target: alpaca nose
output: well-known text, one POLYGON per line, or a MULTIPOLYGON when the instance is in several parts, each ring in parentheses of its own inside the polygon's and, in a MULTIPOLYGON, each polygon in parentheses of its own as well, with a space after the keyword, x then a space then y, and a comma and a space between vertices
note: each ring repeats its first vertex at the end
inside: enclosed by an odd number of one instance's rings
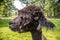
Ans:
POLYGON ((9 24, 9 28, 14 31, 17 31, 17 27, 15 26, 14 22, 10 22, 9 24))
POLYGON ((9 25, 14 24, 16 23, 14 21, 10 21, 9 24, 9 25))
POLYGON ((10 21, 12 22, 9 22, 9 28, 13 28, 14 22, 10 21))

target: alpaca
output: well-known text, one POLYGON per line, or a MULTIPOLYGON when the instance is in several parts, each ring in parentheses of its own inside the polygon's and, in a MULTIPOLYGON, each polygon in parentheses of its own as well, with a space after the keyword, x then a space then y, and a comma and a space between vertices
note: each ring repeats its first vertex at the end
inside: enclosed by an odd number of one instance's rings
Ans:
MULTIPOLYGON (((10 20, 9 27, 10 29, 14 31, 18 31, 19 33, 30 32, 31 32, 32 36, 32 40, 47 40, 44 36, 43 34, 42 36, 42 26, 46 25, 44 26, 48 27, 54 23, 51 23, 51 24, 47 26, 46 24, 48 24, 48 21, 45 17, 43 13, 44 12, 42 12, 40 7, 33 5, 29 5, 31 6, 26 6, 26 7, 18 11, 18 16, 14 19, 11 21, 10 20)), ((53 28, 52 26, 51 28, 53 28)))

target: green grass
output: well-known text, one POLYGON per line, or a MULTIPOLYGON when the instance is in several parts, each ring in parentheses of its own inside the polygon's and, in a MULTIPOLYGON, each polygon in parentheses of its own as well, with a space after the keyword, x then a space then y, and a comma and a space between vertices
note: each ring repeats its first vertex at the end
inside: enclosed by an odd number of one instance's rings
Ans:
MULTIPOLYGON (((0 40, 32 40, 31 33, 30 32, 22 33, 23 34, 20 33, 11 31, 8 26, 10 26, 8 24, 10 20, 11 19, 3 19, 5 20, 0 20, 0 40)), ((45 28, 43 28, 43 35, 49 40, 60 40, 60 22, 59 24, 60 20, 60 19, 50 19, 56 26, 55 30, 54 31, 48 30, 47 33, 45 28)))
POLYGON ((55 24, 55 26, 56 26, 54 31, 48 30, 47 33, 45 28, 43 28, 43 33, 46 37, 48 40, 60 40, 60 19, 51 19, 49 20, 55 24))
POLYGON ((3 27, 8 27, 8 24, 10 20, 8 19, 6 19, 2 20, 4 19, 0 20, 0 28, 3 27))

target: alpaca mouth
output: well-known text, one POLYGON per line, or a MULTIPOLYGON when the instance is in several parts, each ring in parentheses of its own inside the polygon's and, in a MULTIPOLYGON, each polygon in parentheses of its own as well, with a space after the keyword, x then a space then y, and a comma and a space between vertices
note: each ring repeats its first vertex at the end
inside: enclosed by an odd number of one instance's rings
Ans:
POLYGON ((11 25, 9 25, 9 28, 13 31, 17 31, 19 29, 11 25))

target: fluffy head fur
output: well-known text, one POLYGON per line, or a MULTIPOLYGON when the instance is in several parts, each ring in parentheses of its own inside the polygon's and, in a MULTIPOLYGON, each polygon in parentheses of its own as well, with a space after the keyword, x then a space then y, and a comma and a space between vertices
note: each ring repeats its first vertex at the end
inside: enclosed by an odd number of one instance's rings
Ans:
POLYGON ((40 7, 33 5, 29 5, 31 6, 28 6, 18 11, 18 16, 14 19, 11 21, 10 21, 9 25, 10 29, 14 30, 12 31, 24 32, 31 31, 40 30, 42 24, 43 25, 47 25, 44 23, 47 23, 47 19, 44 17, 43 13, 40 8, 40 7), (39 28, 38 30, 38 26, 40 24, 39 28))

